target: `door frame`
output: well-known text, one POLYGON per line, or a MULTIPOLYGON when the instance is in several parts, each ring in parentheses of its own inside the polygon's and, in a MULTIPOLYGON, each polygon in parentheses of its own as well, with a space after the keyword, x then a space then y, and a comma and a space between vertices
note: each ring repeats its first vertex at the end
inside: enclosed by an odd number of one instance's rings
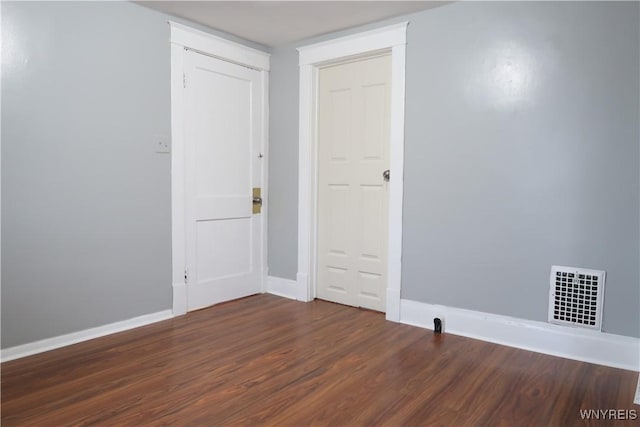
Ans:
POLYGON ((263 90, 263 124, 260 143, 265 160, 261 175, 263 204, 260 218, 262 231, 260 236, 261 256, 261 291, 264 292, 266 284, 267 260, 267 241, 268 187, 267 182, 268 170, 268 88, 270 61, 269 54, 169 20, 170 30, 171 62, 171 204, 172 220, 172 266, 173 316, 186 314, 187 310, 185 207, 185 116, 184 112, 185 100, 184 86, 185 82, 185 71, 184 64, 186 50, 190 50, 226 61, 254 69, 260 72, 263 90))
POLYGON ((323 66, 348 60, 376 55, 385 50, 391 52, 392 70, 391 85, 390 156, 389 208, 387 261, 388 267, 386 294, 386 320, 400 322, 401 267, 404 158, 405 80, 406 34, 408 21, 298 48, 300 73, 299 124, 298 228, 298 245, 297 300, 312 301, 316 295, 317 261, 317 201, 318 197, 317 130, 318 69, 323 66))

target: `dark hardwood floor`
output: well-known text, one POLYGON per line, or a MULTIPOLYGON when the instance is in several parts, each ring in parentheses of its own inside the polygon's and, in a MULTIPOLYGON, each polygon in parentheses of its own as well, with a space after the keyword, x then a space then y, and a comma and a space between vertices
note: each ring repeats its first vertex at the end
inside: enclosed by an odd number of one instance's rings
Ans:
POLYGON ((347 426, 435 426, 493 425, 504 426, 638 425, 638 421, 581 421, 580 409, 632 409, 640 412, 640 407, 632 404, 638 373, 557 358, 452 335, 435 336, 431 331, 385 321, 382 314, 320 301, 305 304, 268 295, 258 295, 196 312, 156 324, 2 364, 1 383, 1 425, 42 426, 93 425, 124 426, 167 425, 194 426, 249 425, 303 426, 308 425, 347 426))

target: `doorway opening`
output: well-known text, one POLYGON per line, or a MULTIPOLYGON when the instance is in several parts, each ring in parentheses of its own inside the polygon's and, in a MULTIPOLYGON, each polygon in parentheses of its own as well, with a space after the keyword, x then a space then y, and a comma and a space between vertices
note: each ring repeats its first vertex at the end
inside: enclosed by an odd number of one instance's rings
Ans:
POLYGON ((391 76, 389 150, 389 161, 390 179, 388 185, 388 208, 387 217, 388 227, 386 263, 385 306, 386 319, 398 322, 400 318, 403 174, 404 162, 404 119, 406 32, 408 21, 398 24, 299 48, 300 77, 299 156, 298 233, 298 265, 297 284, 299 300, 310 301, 317 297, 318 259, 318 113, 318 83, 320 69, 329 65, 378 55, 385 50, 391 52, 391 76))

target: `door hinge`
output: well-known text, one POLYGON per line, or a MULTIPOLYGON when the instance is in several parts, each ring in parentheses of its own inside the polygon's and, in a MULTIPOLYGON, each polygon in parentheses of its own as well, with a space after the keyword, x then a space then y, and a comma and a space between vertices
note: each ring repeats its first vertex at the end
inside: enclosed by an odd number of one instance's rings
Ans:
POLYGON ((183 88, 186 88, 186 75, 187 74, 183 73, 183 88))
POLYGON ((184 272, 184 281, 186 285, 188 281, 188 274, 186 269, 184 272))

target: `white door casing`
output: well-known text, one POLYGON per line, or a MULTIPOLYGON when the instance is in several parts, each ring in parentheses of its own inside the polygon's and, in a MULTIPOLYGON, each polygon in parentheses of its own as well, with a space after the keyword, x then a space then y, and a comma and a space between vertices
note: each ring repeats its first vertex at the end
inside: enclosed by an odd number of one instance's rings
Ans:
POLYGON ((318 71, 320 67, 337 62, 343 62, 348 58, 359 58, 379 54, 380 50, 391 49, 391 107, 389 167, 391 174, 389 185, 388 232, 386 300, 386 319, 396 322, 400 320, 403 176, 404 162, 404 121, 406 32, 408 22, 393 25, 299 48, 300 81, 299 120, 299 172, 298 205, 298 247, 297 300, 310 301, 316 297, 317 255, 317 199, 318 193, 317 148, 317 105, 318 71))
POLYGON ((317 297, 344 304, 385 312, 388 224, 388 185, 383 176, 389 165, 389 139, 391 58, 389 53, 319 69, 318 85, 318 222, 317 297))
POLYGON ((267 94, 269 59, 268 54, 171 22, 172 91, 172 228, 173 314, 177 315, 218 302, 263 291, 266 279, 267 146, 267 94), (251 215, 251 187, 261 187, 264 202, 261 214, 251 215))

